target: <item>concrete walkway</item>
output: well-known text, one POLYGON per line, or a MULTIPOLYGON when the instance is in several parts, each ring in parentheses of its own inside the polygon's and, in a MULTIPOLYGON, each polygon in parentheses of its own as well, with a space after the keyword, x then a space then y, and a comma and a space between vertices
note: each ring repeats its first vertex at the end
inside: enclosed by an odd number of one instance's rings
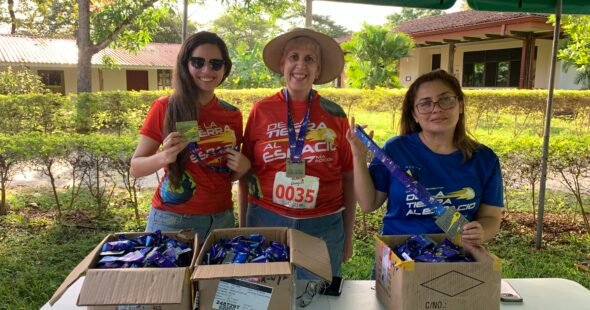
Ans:
MULTIPOLYGON (((40 172, 29 166, 30 167, 21 167, 15 174, 9 186, 12 187, 28 187, 51 186, 49 178, 40 172)), ((57 187, 63 187, 71 183, 70 177, 71 171, 68 166, 58 166, 53 169, 57 178, 56 183, 57 187)), ((157 188, 159 182, 155 172, 154 174, 141 178, 138 181, 141 188, 157 188)), ((570 191, 561 182, 550 179, 547 182, 547 188, 562 191, 570 191)), ((113 171, 113 177, 119 187, 124 188, 123 183, 117 173, 113 171)), ((160 178, 164 175, 163 169, 157 171, 160 178)), ((590 179, 582 180, 583 184, 590 184, 590 179)))
MULTIPOLYGON (((33 167, 27 166, 29 167, 20 167, 14 175, 11 182, 9 184, 10 187, 50 187, 51 185, 49 177, 38 171, 33 167)), ((56 186, 59 188, 71 185, 71 170, 66 166, 56 166, 54 169, 56 180, 56 186)), ((140 178, 138 182, 142 188, 156 188, 159 183, 155 172, 153 175, 140 178)), ((113 177, 119 187, 124 188, 123 182, 118 174, 113 171, 113 177)), ((163 169, 157 172, 159 176, 162 177, 164 173, 163 169)))

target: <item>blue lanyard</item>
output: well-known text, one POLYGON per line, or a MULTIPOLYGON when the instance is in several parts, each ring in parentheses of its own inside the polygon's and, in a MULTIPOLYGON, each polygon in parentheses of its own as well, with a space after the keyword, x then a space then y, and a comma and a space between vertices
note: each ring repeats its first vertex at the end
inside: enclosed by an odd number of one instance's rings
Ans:
POLYGON ((290 156, 291 162, 297 163, 301 162, 301 158, 309 119, 312 101, 314 96, 314 92, 312 89, 309 94, 309 98, 307 107, 306 112, 301 124, 299 134, 296 138, 295 133, 295 127, 292 115, 290 109, 290 104, 288 95, 288 91, 286 88, 282 90, 287 105, 288 127, 288 132, 289 144, 290 156))
POLYGON ((388 156, 381 149, 367 134, 358 124, 356 127, 356 135, 369 150, 374 153, 375 157, 379 159, 394 177, 395 177, 400 181, 407 191, 413 194, 426 206, 431 206, 431 211, 437 216, 442 215, 446 210, 439 200, 435 199, 423 186, 412 178, 406 173, 388 156))

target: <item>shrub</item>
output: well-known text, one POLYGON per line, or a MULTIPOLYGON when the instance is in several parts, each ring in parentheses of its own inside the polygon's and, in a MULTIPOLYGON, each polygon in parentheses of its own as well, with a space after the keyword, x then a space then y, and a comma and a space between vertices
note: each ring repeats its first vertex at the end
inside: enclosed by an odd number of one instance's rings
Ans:
POLYGON ((0 94, 6 95, 7 94, 20 94, 43 93, 49 93, 50 91, 42 81, 41 77, 24 67, 18 70, 13 70, 13 68, 9 66, 5 71, 0 71, 0 94))

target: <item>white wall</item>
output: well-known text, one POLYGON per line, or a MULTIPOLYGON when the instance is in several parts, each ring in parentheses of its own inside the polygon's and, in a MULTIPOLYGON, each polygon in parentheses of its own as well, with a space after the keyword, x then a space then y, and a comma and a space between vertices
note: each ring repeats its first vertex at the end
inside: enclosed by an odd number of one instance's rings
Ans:
MULTIPOLYGON (((536 68, 535 75, 535 82, 534 87, 537 88, 544 89, 548 88, 549 84, 550 67, 551 63, 552 44, 552 40, 536 40, 536 46, 538 47, 536 68)), ((556 67, 555 89, 572 89, 576 90, 581 89, 583 85, 574 84, 576 74, 575 66, 570 68, 567 73, 563 69, 563 63, 557 60, 556 67)))
POLYGON ((76 68, 68 68, 64 70, 65 94, 71 93, 75 93, 77 90, 77 72, 76 68))
POLYGON ((432 54, 441 54, 441 68, 446 69, 448 61, 447 62, 448 54, 448 48, 444 47, 429 47, 414 49, 412 49, 409 57, 403 57, 400 61, 400 81, 403 87, 409 87, 420 75, 431 71, 432 65, 432 54))
POLYGON ((403 87, 409 87, 412 82, 419 76, 418 67, 418 63, 417 59, 421 53, 421 49, 412 49, 409 56, 401 58, 399 64, 399 78, 400 82, 403 87))
POLYGON ((552 40, 535 40, 537 48, 537 57, 535 69, 535 77, 534 88, 545 89, 548 87, 549 72, 551 61, 551 56, 552 40))
MULTIPOLYGON (((113 70, 102 70, 103 84, 103 91, 123 90, 127 90, 126 72, 125 69, 117 69, 113 70)), ((93 82, 92 80, 93 87, 93 91, 100 91, 99 84, 99 78, 98 69, 93 69, 93 82)))
POLYGON ((149 90, 156 90, 158 89, 157 82, 157 69, 151 69, 146 71, 148 71, 148 84, 149 90))
POLYGON ((575 84, 575 79, 577 75, 576 67, 570 67, 567 73, 563 70, 563 64, 560 60, 556 64, 556 68, 559 69, 556 77, 555 84, 556 88, 561 89, 566 89, 577 90, 582 89, 584 85, 575 84))

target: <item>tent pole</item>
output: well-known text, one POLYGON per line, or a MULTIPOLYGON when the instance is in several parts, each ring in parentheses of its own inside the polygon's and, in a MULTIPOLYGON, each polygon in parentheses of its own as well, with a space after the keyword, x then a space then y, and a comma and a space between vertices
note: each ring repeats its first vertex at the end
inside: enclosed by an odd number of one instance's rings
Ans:
POLYGON ((547 173, 547 166, 550 130, 551 124, 553 97, 555 77, 556 62, 558 47, 560 32, 560 24, 562 8, 562 0, 556 0, 556 15, 553 38, 552 55, 550 70, 548 93, 544 124, 544 132, 541 165, 541 172, 539 198, 536 231, 535 247, 538 251, 541 247, 543 229, 543 221, 545 197, 547 173))
POLYGON ((183 3, 183 11, 182 30, 182 36, 181 40, 183 43, 187 36, 188 15, 188 0, 184 0, 183 3))
POLYGON ((305 21, 305 28, 311 28, 312 26, 312 1, 314 0, 306 0, 306 4, 305 21))

